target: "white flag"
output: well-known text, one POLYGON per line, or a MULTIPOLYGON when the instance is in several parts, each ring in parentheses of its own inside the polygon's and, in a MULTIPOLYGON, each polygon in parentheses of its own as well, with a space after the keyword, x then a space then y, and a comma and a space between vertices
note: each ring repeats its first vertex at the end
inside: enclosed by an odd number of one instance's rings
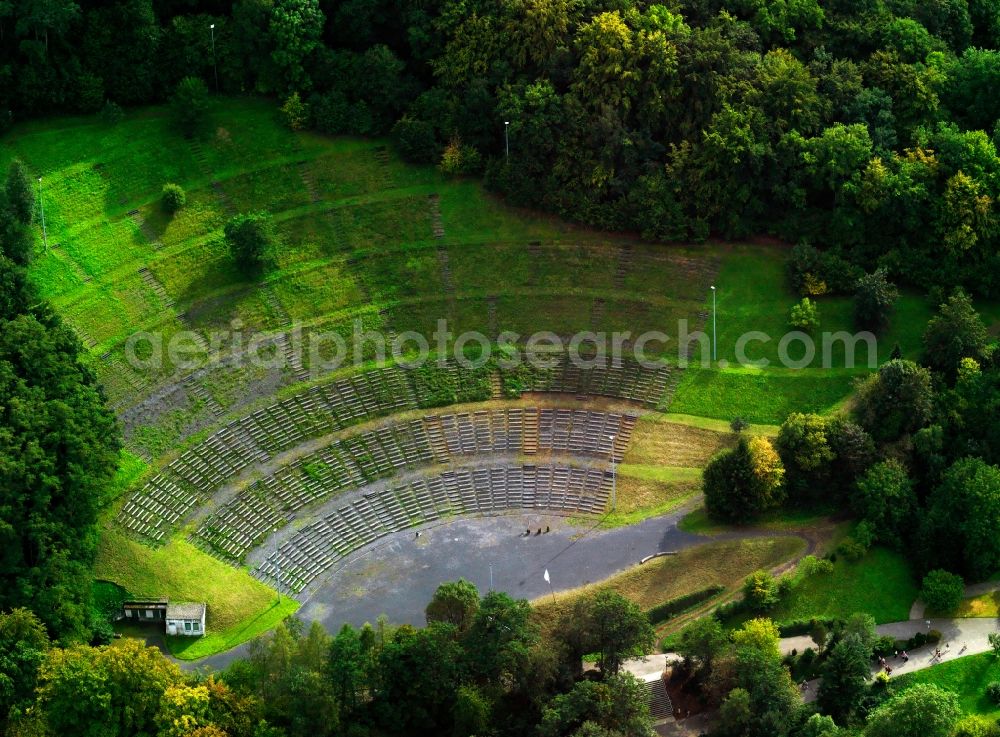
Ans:
POLYGON ((547 569, 544 570, 544 576, 543 574, 544 580, 548 583, 550 583, 550 578, 549 573, 547 569))

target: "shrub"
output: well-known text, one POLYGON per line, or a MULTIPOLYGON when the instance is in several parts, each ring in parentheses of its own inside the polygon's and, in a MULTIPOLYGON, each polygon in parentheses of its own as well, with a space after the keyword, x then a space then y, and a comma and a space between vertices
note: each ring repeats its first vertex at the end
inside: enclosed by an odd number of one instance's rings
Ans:
POLYGON ((438 161, 439 149, 433 125, 425 121, 404 117, 393 126, 391 134, 394 145, 400 156, 403 160, 412 163, 431 164, 438 161))
POLYGON ((370 111, 364 102, 349 102, 343 94, 338 92, 331 92, 324 95, 315 95, 311 97, 309 106, 311 110, 313 125, 316 129, 324 133, 332 134, 368 135, 372 130, 372 121, 370 111))
POLYGON ((101 117, 106 124, 110 125, 114 125, 122 121, 124 117, 124 112, 120 105, 112 101, 107 101, 103 106, 101 113, 101 117))
POLYGON ((774 607, 780 600, 780 594, 777 580, 768 571, 758 570, 746 578, 742 589, 745 603, 750 612, 763 613, 774 607))
POLYGON ((789 323, 791 327, 804 331, 808 333, 818 328, 820 324, 819 312, 816 303, 809 299, 809 297, 803 297, 802 300, 791 308, 789 323))
POLYGON ((710 587, 676 597, 654 607, 647 612, 650 621, 655 624, 664 622, 680 614, 717 595, 725 590, 724 586, 716 584, 710 587))
POLYGON ((183 135, 190 138, 204 133, 208 123, 208 108, 209 94, 206 85, 199 77, 185 77, 178 84, 171 101, 171 108, 175 124, 183 135))
POLYGON ((835 254, 821 251, 810 245, 802 243, 794 247, 786 266, 787 277, 792 287, 800 294, 807 296, 818 296, 829 293, 848 293, 854 286, 861 273, 859 269, 835 254))
POLYGON ((941 569, 931 570, 924 578, 920 594, 921 598, 930 610, 943 613, 952 611, 959 605, 964 593, 964 583, 961 577, 941 569))
POLYGON ((280 110, 283 122, 290 130, 295 131, 303 130, 307 125, 310 117, 309 110, 309 106, 301 100, 298 92, 293 92, 285 101, 280 110))
POLYGON ((851 562, 856 562, 861 560, 867 552, 867 548, 857 540, 851 537, 847 537, 841 543, 836 550, 847 560, 851 562))
POLYGON ((1000 682, 994 681, 987 685, 985 692, 986 694, 993 703, 1000 704, 1000 682))
POLYGON ((170 214, 176 213, 180 209, 186 204, 186 194, 182 187, 173 183, 167 183, 162 187, 161 203, 163 210, 170 214))
POLYGON ((831 561, 824 559, 819 559, 812 555, 806 555, 800 563, 799 568, 803 576, 807 577, 832 573, 834 567, 831 561))
POLYGON ((472 146, 463 144, 456 135, 445 148, 438 168, 443 173, 453 175, 475 174, 482 170, 482 160, 478 151, 472 146))
POLYGON ((971 715, 962 719, 956 725, 951 737, 1000 737, 1000 725, 986 717, 981 715, 971 715))
POLYGON ((260 271, 272 262, 275 242, 274 230, 270 214, 264 211, 234 216, 225 226, 224 231, 226 243, 234 260, 240 269, 247 273, 252 274, 260 271))
POLYGON ((856 326, 860 329, 877 331, 883 328, 888 324, 895 302, 898 298, 898 290, 888 279, 885 269, 878 269, 871 274, 867 274, 858 279, 854 299, 854 317, 856 326))
POLYGON ((730 428, 733 433, 739 434, 750 428, 750 423, 742 417, 736 417, 730 421, 730 428))
POLYGON ((779 626, 779 634, 783 638, 805 635, 811 634, 817 627, 821 625, 829 631, 832 631, 843 625, 842 621, 831 618, 812 618, 808 619, 803 619, 787 621, 783 623, 779 626))

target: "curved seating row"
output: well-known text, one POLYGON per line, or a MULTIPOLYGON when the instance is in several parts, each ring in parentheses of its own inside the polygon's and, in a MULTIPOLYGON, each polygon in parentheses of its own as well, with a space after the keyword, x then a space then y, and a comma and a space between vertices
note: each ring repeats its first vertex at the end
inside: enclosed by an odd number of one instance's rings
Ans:
MULTIPOLYGON (((427 396, 428 389, 406 369, 392 367, 369 371, 312 388, 229 423, 183 453, 134 494, 118 515, 118 521, 130 531, 154 541, 161 541, 171 525, 175 524, 193 505, 209 496, 251 464, 263 463, 303 442, 378 417, 428 405, 436 398, 427 396)), ((668 367, 648 368, 629 361, 622 367, 576 368, 563 353, 556 368, 536 373, 527 390, 607 395, 649 403, 658 402, 664 393, 670 371, 668 367)), ((463 371, 453 363, 447 368, 451 372, 463 371)))
POLYGON ((636 415, 595 411, 545 408, 512 408, 430 416, 391 425, 336 441, 315 452, 298 459, 265 478, 257 480, 202 521, 191 541, 224 557, 240 560, 278 527, 285 525, 298 510, 380 478, 390 477, 402 469, 476 455, 556 453, 621 460, 635 424, 636 415))
POLYGON ((299 593, 316 578, 350 553, 389 534, 447 516, 466 514, 495 514, 517 509, 537 510, 565 514, 599 514, 605 510, 612 483, 611 472, 597 469, 554 465, 521 465, 454 470, 364 495, 300 530, 269 554, 253 571, 253 575, 282 591, 299 593))

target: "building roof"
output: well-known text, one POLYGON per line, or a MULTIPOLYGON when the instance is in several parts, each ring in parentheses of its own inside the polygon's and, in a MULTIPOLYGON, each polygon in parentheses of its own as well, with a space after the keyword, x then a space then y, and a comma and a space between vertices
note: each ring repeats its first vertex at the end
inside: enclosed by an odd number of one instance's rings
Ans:
POLYGON ((201 620, 204 615, 206 607, 206 603, 176 603, 172 602, 167 605, 166 616, 167 619, 176 619, 201 620))
POLYGON ((164 598, 162 599, 129 600, 122 603, 123 608, 134 609, 161 609, 167 607, 168 603, 168 599, 164 598))

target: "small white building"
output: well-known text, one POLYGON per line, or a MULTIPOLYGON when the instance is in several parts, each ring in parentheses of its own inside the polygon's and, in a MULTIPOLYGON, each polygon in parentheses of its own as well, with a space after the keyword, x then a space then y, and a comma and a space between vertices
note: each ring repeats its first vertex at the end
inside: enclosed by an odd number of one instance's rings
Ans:
POLYGON ((166 608, 165 622, 167 635, 198 636, 204 635, 205 631, 206 605, 202 603, 179 603, 169 602, 166 608))

